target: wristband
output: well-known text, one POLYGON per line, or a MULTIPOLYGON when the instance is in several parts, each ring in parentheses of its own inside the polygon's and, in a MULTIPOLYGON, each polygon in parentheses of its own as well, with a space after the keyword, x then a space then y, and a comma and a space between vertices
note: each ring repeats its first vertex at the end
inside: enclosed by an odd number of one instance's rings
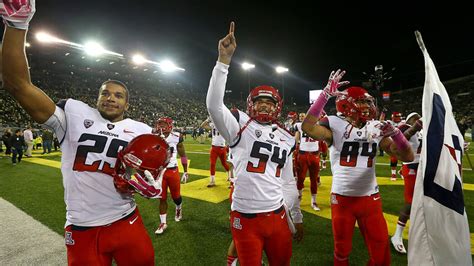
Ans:
POLYGON ((322 112, 324 107, 328 101, 328 97, 327 97, 325 92, 323 91, 319 96, 316 101, 312 104, 308 111, 308 114, 313 116, 317 118, 319 118, 321 113, 322 112))
POLYGON ((392 136, 391 137, 393 141, 396 145, 399 150, 403 150, 408 148, 409 147, 409 143, 403 134, 398 129, 397 133, 396 133, 392 136))

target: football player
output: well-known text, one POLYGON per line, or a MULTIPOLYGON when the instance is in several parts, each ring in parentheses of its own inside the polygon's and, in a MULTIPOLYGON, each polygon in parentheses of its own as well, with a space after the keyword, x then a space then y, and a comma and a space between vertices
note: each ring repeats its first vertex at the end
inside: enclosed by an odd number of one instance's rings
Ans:
POLYGON ((210 182, 206 187, 215 187, 215 180, 216 164, 217 158, 219 158, 223 167, 224 167, 228 174, 228 179, 230 179, 229 166, 226 161, 227 155, 227 150, 228 148, 224 139, 216 128, 210 117, 201 123, 201 127, 207 130, 210 130, 212 135, 212 145, 210 153, 210 182))
MULTIPOLYGON (((69 265, 111 265, 114 259, 118 265, 154 265, 154 251, 151 240, 144 226, 132 193, 120 193, 114 185, 113 173, 118 154, 134 137, 146 133, 151 133, 151 128, 145 124, 129 119, 124 119, 124 113, 129 107, 129 93, 127 87, 121 81, 109 80, 100 85, 96 108, 91 108, 85 103, 72 99, 62 100, 56 104, 40 89, 32 84, 25 52, 25 39, 29 23, 35 11, 35 0, 23 1, 22 0, 3 1, 4 8, 0 12, 6 25, 3 41, 3 75, 4 87, 19 103, 34 120, 52 129, 60 141, 62 153, 61 162, 66 209, 65 240, 69 265)), ((151 192, 144 189, 143 193, 151 192)))
POLYGON ((290 111, 287 116, 287 119, 284 124, 286 129, 292 133, 296 132, 295 131, 294 127, 296 122, 297 122, 298 118, 298 114, 296 112, 292 111, 290 111))
POLYGON ((154 234, 162 234, 167 228, 167 210, 168 206, 167 201, 167 191, 169 187, 169 190, 175 206, 175 221, 178 222, 182 219, 182 198, 180 194, 180 179, 177 162, 177 155, 179 154, 184 171, 181 178, 181 182, 186 183, 188 179, 187 166, 188 164, 182 135, 178 132, 173 132, 173 120, 168 117, 162 117, 157 120, 155 128, 156 133, 166 140, 170 148, 171 157, 163 176, 162 185, 162 195, 160 199, 159 209, 160 217, 160 224, 154 234))
POLYGON ((406 254, 406 250, 404 246, 402 238, 403 232, 410 215, 415 183, 422 145, 422 136, 421 132, 422 128, 422 123, 421 116, 417 113, 410 113, 406 119, 406 124, 401 124, 399 128, 409 142, 415 154, 415 159, 411 162, 407 163, 403 163, 401 172, 404 180, 404 195, 405 203, 400 212, 395 232, 391 239, 392 244, 397 252, 404 254, 406 254))
MULTIPOLYGON (((297 162, 298 166, 297 177, 298 178, 297 185, 300 200, 301 200, 303 191, 306 174, 309 169, 310 180, 311 202, 311 208, 316 211, 320 211, 319 207, 316 200, 318 186, 319 170, 320 162, 319 141, 313 139, 303 132, 301 128, 301 122, 299 122, 294 125, 296 131, 295 136, 297 146, 296 150, 298 154, 297 155, 297 162)), ((301 119, 304 120, 304 115, 301 119)))
POLYGON ((251 91, 247 99, 247 113, 239 111, 233 113, 225 106, 223 101, 229 65, 236 46, 234 31, 235 23, 231 22, 229 34, 218 42, 219 56, 211 78, 206 101, 208 111, 216 127, 229 145, 233 156, 235 177, 231 209, 231 221, 232 234, 241 265, 257 265, 261 263, 263 249, 266 254, 270 265, 289 265, 292 252, 292 237, 284 205, 283 190, 284 186, 297 193, 296 187, 286 180, 294 179, 292 168, 292 152, 295 147, 294 136, 276 123, 281 112, 282 104, 281 96, 275 88, 268 86, 258 86, 251 91))
MULTIPOLYGON (((391 181, 396 181, 397 177, 397 170, 398 160, 396 156, 395 155, 391 155, 390 157, 391 177, 391 181)), ((392 112, 391 119, 389 122, 395 127, 398 127, 402 121, 402 114, 399 112, 392 112)))
POLYGON ((349 265, 349 257, 352 247, 352 238, 356 220, 364 239, 369 253, 369 260, 368 265, 390 265, 390 250, 387 225, 383 215, 381 198, 378 187, 375 174, 375 166, 376 152, 379 145, 388 153, 397 155, 400 160, 408 162, 414 160, 414 154, 407 140, 399 130, 387 122, 381 122, 374 120, 377 112, 373 97, 368 94, 366 90, 360 87, 350 87, 340 93, 337 89, 349 82, 341 80, 346 71, 331 72, 328 83, 318 98, 309 109, 306 117, 302 125, 303 131, 312 138, 326 141, 329 147, 333 179, 331 193, 331 210, 334 245, 334 265, 349 265), (331 96, 336 96, 336 109, 343 116, 329 116, 323 119, 317 124, 323 109, 328 100, 331 96))

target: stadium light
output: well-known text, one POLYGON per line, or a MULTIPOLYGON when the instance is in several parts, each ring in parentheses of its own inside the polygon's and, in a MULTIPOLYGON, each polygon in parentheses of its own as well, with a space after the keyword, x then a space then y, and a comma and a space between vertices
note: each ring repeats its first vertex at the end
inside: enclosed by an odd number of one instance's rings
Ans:
POLYGON ((85 43, 83 48, 86 53, 87 54, 91 56, 98 56, 104 53, 105 51, 105 49, 98 43, 94 41, 90 41, 86 43, 85 43))
POLYGON ((275 69, 277 73, 281 74, 282 73, 288 72, 289 70, 288 68, 281 66, 277 66, 275 69))
POLYGON ((247 62, 243 62, 245 63, 241 63, 243 64, 241 65, 243 69, 247 71, 252 69, 255 68, 255 65, 247 62))
POLYGON ((137 65, 141 65, 147 62, 147 61, 143 56, 139 54, 135 54, 132 58, 132 62, 137 65))
POLYGON ((44 43, 51 43, 60 41, 61 40, 45 32, 39 32, 35 35, 37 40, 44 43))
POLYGON ((181 71, 185 71, 185 69, 178 67, 172 62, 168 60, 167 60, 160 62, 159 66, 163 72, 168 72, 181 71))

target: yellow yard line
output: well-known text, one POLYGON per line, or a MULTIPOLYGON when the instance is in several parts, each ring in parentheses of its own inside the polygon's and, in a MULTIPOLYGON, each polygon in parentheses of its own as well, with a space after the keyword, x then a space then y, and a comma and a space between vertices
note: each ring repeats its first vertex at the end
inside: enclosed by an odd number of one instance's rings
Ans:
MULTIPOLYGON (((191 176, 189 182, 181 185, 181 193, 183 196, 214 203, 219 203, 228 199, 229 193, 227 178, 227 173, 216 171, 216 186, 211 188, 206 188, 209 182, 209 178, 204 178, 193 181, 191 176)), ((310 184, 309 177, 305 181, 305 187, 301 204, 301 209, 310 214, 331 220, 330 199, 330 192, 332 180, 332 176, 321 176, 321 181, 322 185, 318 188, 318 192, 317 201, 321 211, 315 211, 310 207, 311 196, 309 188, 310 184)), ((59 169, 61 163, 58 161, 36 157, 32 158, 25 158, 25 161, 59 169)), ((391 214, 383 213, 387 223, 390 236, 395 232, 398 216, 391 214)), ((190 167, 192 162, 188 160, 188 173, 191 175, 204 176, 209 177, 209 170, 195 169, 190 167)), ((392 181, 387 177, 378 177, 377 181, 379 185, 403 185, 403 180, 392 181)), ((464 190, 474 191, 474 184, 463 183, 464 190)), ((474 233, 471 233, 471 253, 474 254, 474 233)), ((403 238, 408 240, 409 221, 407 227, 404 231, 403 238)), ((178 159, 178 167, 181 174, 183 169, 180 161, 178 159)))

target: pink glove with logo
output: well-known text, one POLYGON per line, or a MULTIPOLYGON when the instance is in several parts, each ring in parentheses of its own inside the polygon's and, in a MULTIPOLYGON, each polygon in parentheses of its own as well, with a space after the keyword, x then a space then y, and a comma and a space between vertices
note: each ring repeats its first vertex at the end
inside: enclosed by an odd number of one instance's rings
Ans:
POLYGON ((35 5, 35 0, 1 0, 0 5, 0 14, 2 17, 4 22, 7 26, 19 29, 26 30, 28 29, 29 23, 33 16, 36 10, 35 5))
POLYGON ((143 197, 150 198, 161 198, 162 190, 162 186, 161 184, 163 171, 158 179, 159 180, 155 180, 152 175, 147 169, 144 172, 145 177, 144 177, 138 173, 136 173, 132 176, 128 182, 133 188, 134 186, 135 191, 142 195, 143 197))
POLYGON ((409 144, 407 140, 403 134, 398 128, 394 127, 391 123, 387 121, 383 121, 382 123, 381 121, 380 127, 382 134, 385 137, 391 137, 394 142, 399 150, 401 150, 405 149, 409 147, 409 144))
POLYGON ((336 72, 332 71, 329 77, 328 82, 322 93, 319 95, 318 99, 314 102, 310 108, 307 113, 318 118, 319 118, 322 111, 329 98, 337 95, 338 90, 337 89, 342 86, 349 84, 349 81, 340 81, 346 72, 339 69, 336 72))

